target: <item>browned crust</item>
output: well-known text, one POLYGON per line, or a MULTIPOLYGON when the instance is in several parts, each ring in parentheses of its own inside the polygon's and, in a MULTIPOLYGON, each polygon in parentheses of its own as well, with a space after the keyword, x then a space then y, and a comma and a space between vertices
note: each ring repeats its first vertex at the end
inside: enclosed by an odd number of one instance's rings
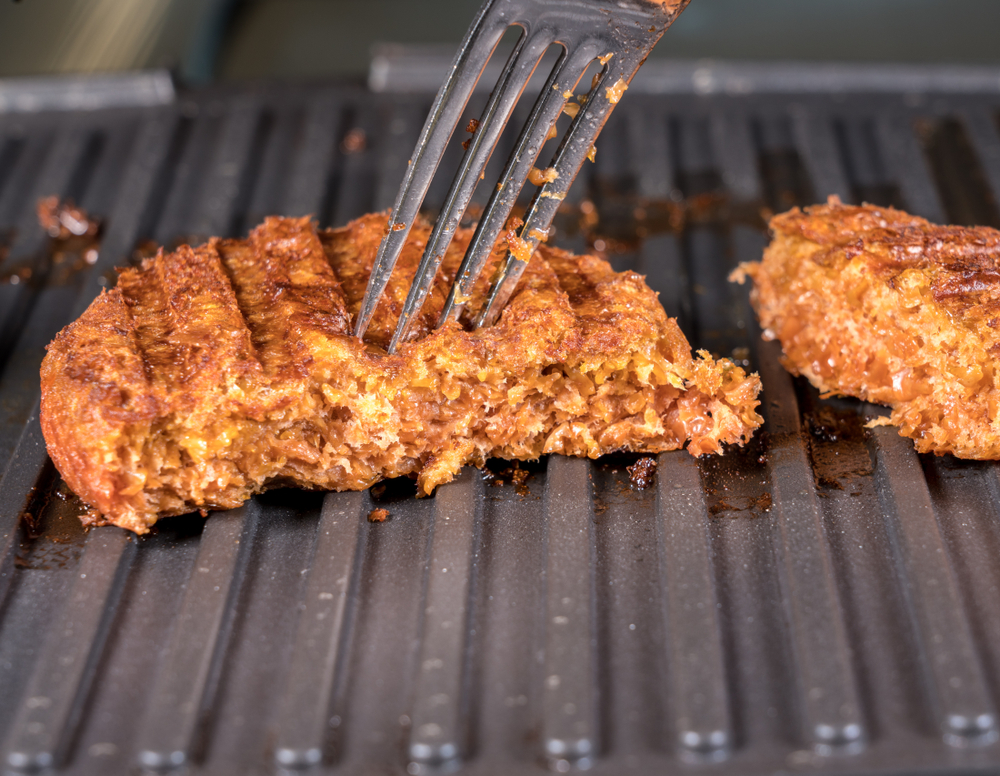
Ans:
POLYGON ((924 452, 949 453, 965 458, 992 459, 1000 457, 1000 427, 996 359, 1000 345, 1000 231, 984 227, 939 226, 891 208, 846 206, 833 196, 827 204, 780 214, 771 220, 773 239, 761 262, 742 264, 736 279, 744 273, 755 281, 751 296, 767 338, 781 341, 785 365, 792 373, 804 375, 822 392, 850 395, 892 407, 891 421, 924 452))
MULTIPOLYGON (((725 360, 693 359, 687 341, 638 274, 613 272, 603 260, 542 247, 531 261, 515 295, 497 325, 472 333, 455 324, 432 330, 471 233, 462 229, 445 259, 444 270, 414 328, 414 338, 392 357, 383 352, 430 231, 427 223, 416 224, 371 326, 368 346, 349 336, 386 223, 385 214, 367 216, 339 230, 317 233, 309 219, 268 219, 245 240, 214 240, 197 248, 184 247, 123 272, 116 288, 101 295, 81 318, 57 335, 42 366, 42 427, 54 462, 72 489, 113 523, 143 533, 158 517, 200 509, 232 508, 265 488, 285 484, 327 489, 361 489, 387 476, 414 475, 423 494, 451 479, 464 463, 481 463, 489 456, 528 459, 551 452, 594 457, 615 450, 656 452, 685 446, 696 456, 747 440, 761 420, 755 411, 760 382, 725 360)), ((474 315, 490 280, 487 268, 469 306, 474 315)))

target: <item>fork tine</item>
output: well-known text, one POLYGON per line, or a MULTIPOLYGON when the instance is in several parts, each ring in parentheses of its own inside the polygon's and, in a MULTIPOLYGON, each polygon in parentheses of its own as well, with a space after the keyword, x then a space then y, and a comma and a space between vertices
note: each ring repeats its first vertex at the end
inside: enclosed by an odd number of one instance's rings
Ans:
POLYGON ((491 95, 470 145, 466 152, 427 244, 397 324, 388 352, 393 354, 397 346, 404 341, 412 323, 413 316, 418 314, 434 281, 438 269, 498 140, 522 92, 552 40, 551 35, 537 35, 530 37, 526 31, 518 41, 491 95))
MULTIPOLYGON (((552 165, 558 174, 555 180, 544 184, 535 195, 529 207, 520 236, 531 248, 523 252, 529 256, 546 237, 554 216, 612 110, 641 62, 612 62, 606 64, 583 106, 569 128, 556 152, 552 165)), ((528 262, 508 251, 503 267, 491 286, 487 299, 475 322, 475 328, 493 324, 510 297, 528 262)))
POLYGON ((487 261, 547 137, 549 130, 558 118, 567 100, 564 93, 573 89, 598 52, 592 46, 582 46, 570 53, 564 52, 555 66, 541 93, 517 142, 495 191, 491 195, 465 255, 438 322, 438 327, 451 317, 459 315, 465 303, 457 300, 469 297, 476 281, 487 261))
POLYGON ((362 337, 375 310, 453 132, 483 70, 509 23, 503 13, 503 3, 496 0, 486 0, 453 62, 449 75, 439 91, 424 126, 395 203, 385 236, 380 245, 355 327, 355 336, 362 337))

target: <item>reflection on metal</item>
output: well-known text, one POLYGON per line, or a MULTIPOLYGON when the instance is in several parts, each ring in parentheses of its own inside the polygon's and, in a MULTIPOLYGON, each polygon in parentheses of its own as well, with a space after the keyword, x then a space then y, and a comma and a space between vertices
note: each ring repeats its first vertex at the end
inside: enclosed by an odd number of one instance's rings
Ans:
POLYGON ((0 114, 51 111, 87 111, 119 107, 147 107, 170 104, 175 100, 175 90, 170 74, 164 70, 146 72, 92 75, 40 77, 0 79, 0 114))

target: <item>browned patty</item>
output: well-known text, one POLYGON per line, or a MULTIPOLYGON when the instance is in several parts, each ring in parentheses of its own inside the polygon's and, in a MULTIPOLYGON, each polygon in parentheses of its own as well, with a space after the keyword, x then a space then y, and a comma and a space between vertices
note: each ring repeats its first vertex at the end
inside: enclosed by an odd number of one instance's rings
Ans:
MULTIPOLYGON (((498 324, 472 333, 457 324, 431 330, 472 232, 460 231, 410 341, 391 357, 384 350, 430 231, 426 224, 416 224, 368 333, 368 346, 349 336, 386 223, 386 215, 366 216, 339 230, 318 233, 309 219, 269 218, 245 240, 213 240, 197 248, 185 246, 122 273, 117 287, 96 299, 84 315, 57 335, 42 366, 42 426, 51 457, 70 487, 111 522, 141 533, 164 515, 237 506, 253 494, 278 485, 340 490, 365 488, 383 478, 414 474, 424 494, 452 478, 465 463, 482 464, 489 456, 530 460, 548 452, 593 457, 616 450, 655 452, 687 446, 692 455, 720 451, 723 443, 743 443, 762 421, 755 411, 760 383, 728 361, 692 356, 688 342, 638 274, 613 272, 605 261, 545 247, 538 249, 498 324)), ((471 314, 480 306, 492 271, 488 268, 473 296, 471 314)), ((494 267, 502 254, 502 243, 490 258, 494 267)))
POLYGON ((743 264, 734 277, 750 276, 755 283, 751 296, 767 338, 781 341, 786 368, 806 377, 823 392, 850 395, 892 407, 891 422, 923 452, 950 453, 966 458, 989 459, 1000 458, 1000 436, 998 356, 1000 352, 1000 231, 984 227, 939 226, 891 208, 846 206, 833 196, 827 204, 780 214, 769 223, 774 237, 761 262, 743 264))

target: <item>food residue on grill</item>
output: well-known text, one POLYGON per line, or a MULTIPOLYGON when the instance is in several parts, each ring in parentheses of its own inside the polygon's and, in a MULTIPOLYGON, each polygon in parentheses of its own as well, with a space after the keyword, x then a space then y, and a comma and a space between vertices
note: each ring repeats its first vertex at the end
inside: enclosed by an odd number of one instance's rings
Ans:
POLYGON ((363 152, 367 146, 367 138, 364 129, 360 128, 354 128, 346 133, 341 143, 341 149, 344 153, 349 155, 363 152))
MULTIPOLYGON (((75 273, 97 263, 101 227, 100 221, 90 216, 81 208, 69 201, 61 202, 58 197, 51 196, 38 200, 36 207, 39 224, 51 237, 46 254, 42 256, 34 255, 9 267, 5 266, 0 277, 0 282, 15 285, 28 283, 39 286, 46 283, 51 286, 64 285, 75 273)), ((0 250, 0 259, 6 258, 5 251, 0 250)))
POLYGON ((654 483, 657 466, 656 459, 652 457, 642 457, 632 465, 627 467, 630 481, 635 488, 642 490, 648 488, 654 483))
POLYGON ((853 410, 840 410, 827 404, 820 404, 804 413, 804 424, 809 433, 807 438, 815 481, 820 495, 828 496, 831 490, 841 491, 850 489, 850 495, 856 496, 861 494, 861 478, 869 476, 873 473, 872 462, 865 443, 866 433, 863 417, 853 410))
POLYGON ((61 201, 56 195, 39 199, 36 208, 39 223, 51 237, 64 240, 74 236, 96 236, 100 229, 100 222, 90 217, 82 208, 75 206, 71 200, 61 201))
POLYGON ((766 432, 761 432, 746 446, 737 450, 732 450, 731 454, 711 460, 703 459, 699 465, 701 472, 707 510, 711 517, 725 517, 729 519, 756 519, 768 516, 772 506, 770 475, 767 469, 767 450, 774 444, 766 432))
POLYGON ((368 521, 371 522, 381 523, 386 521, 390 517, 390 513, 387 509, 381 508, 377 508, 370 511, 368 515, 368 521))
POLYGON ((750 513, 746 516, 753 517, 769 511, 773 504, 770 492, 764 492, 753 498, 722 497, 712 502, 707 509, 713 517, 723 513, 750 513))
POLYGON ((492 487, 498 487, 508 484, 514 485, 517 495, 526 496, 531 493, 526 483, 532 475, 528 469, 523 469, 516 460, 513 464, 501 469, 483 468, 483 477, 492 487))
MULTIPOLYGON (((644 240, 662 234, 680 235, 693 226, 727 229, 735 225, 745 226, 761 233, 766 233, 766 215, 758 202, 738 202, 731 200, 720 184, 708 191, 686 197, 677 189, 668 198, 652 199, 638 196, 629 180, 598 176, 593 182, 592 197, 577 204, 561 203, 550 230, 550 236, 558 234, 561 238, 583 237, 591 252, 605 259, 617 254, 632 254, 638 252, 644 240)), ((566 192, 550 192, 542 190, 540 197, 564 200, 566 192)))

